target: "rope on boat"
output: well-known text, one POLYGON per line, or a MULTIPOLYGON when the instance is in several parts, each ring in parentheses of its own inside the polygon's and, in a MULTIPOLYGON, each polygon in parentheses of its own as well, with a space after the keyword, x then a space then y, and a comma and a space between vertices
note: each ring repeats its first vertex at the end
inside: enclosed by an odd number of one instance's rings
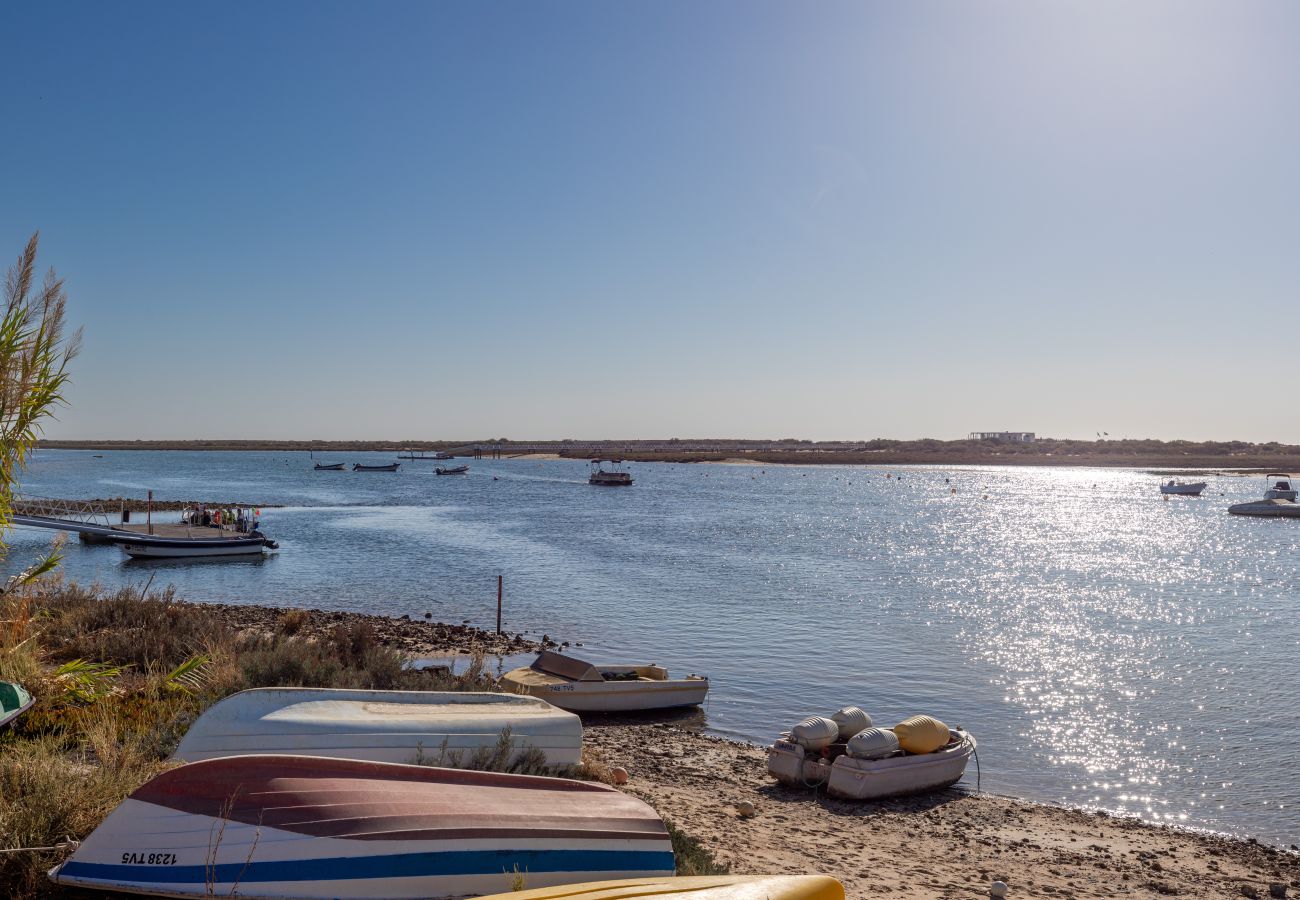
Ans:
POLYGON ((977 793, 981 792, 981 772, 977 748, 972 747, 972 753, 975 759, 977 768, 977 793))
POLYGON ((26 852, 40 852, 66 850, 75 850, 79 848, 81 841, 66 836, 63 841, 51 846, 0 849, 0 854, 8 854, 26 852))

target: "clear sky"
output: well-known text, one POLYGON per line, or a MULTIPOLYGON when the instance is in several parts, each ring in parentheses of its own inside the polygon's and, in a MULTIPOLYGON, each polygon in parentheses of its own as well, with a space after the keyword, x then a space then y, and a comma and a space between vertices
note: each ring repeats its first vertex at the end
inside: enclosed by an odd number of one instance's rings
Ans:
POLYGON ((69 407, 49 437, 176 438, 958 437, 971 430, 1028 429, 1042 434, 1300 440, 1291 389, 1300 370, 1295 317, 1300 276, 1300 5, 1283 2, 612 2, 29 3, 6 6, 0 60, 0 251, 11 260, 39 227, 43 261, 68 279, 71 318, 86 328, 69 407))

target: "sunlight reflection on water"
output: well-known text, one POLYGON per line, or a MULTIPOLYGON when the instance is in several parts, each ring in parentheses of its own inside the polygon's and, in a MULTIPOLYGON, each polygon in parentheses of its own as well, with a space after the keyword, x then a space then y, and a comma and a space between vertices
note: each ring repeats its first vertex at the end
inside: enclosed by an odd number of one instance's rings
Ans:
MULTIPOLYGON (((656 660, 678 671, 705 671, 714 681, 706 721, 720 733, 762 741, 806 714, 858 703, 885 725, 922 711, 976 731, 986 789, 1043 799, 1096 805, 1156 820, 1239 831, 1286 843, 1300 841, 1300 787, 1283 773, 1300 772, 1300 682, 1293 672, 1300 646, 1295 590, 1300 524, 1226 516, 1227 504, 1259 495, 1259 480, 1214 476, 1204 497, 1161 500, 1155 476, 1133 471, 1051 468, 821 468, 641 465, 632 490, 590 489, 580 461, 473 461, 470 476, 445 480, 415 462, 396 474, 312 473, 306 460, 268 454, 112 453, 94 462, 85 454, 46 452, 36 460, 24 488, 31 494, 97 498, 151 483, 164 496, 230 496, 291 507, 265 510, 263 523, 284 549, 257 566, 169 566, 158 571, 188 597, 491 621, 497 573, 506 574, 508 626, 585 642, 588 655, 656 660)), ((65 567, 77 579, 142 583, 147 577, 109 548, 73 547, 65 567)), ((48 541, 43 533, 13 533, 15 561, 48 541)), ((348 462, 380 459, 379 455, 348 454, 348 462)))

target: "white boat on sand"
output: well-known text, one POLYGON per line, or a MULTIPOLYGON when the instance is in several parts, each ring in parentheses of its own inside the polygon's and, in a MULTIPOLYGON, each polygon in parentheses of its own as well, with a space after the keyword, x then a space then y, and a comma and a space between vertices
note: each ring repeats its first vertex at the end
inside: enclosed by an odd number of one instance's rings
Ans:
POLYGON ((550 766, 578 765, 581 757, 582 726, 578 717, 535 698, 483 692, 378 691, 303 688, 264 688, 238 692, 211 706, 192 724, 172 758, 192 762, 216 757, 261 754, 303 755, 398 763, 422 762, 449 766, 468 765, 476 751, 495 749, 503 730, 508 727, 515 760, 531 746, 541 751, 550 766))
POLYGON ((847 753, 845 743, 834 743, 822 749, 809 750, 793 740, 779 739, 768 749, 768 770, 777 780, 793 786, 816 787, 825 785, 830 795, 848 799, 878 799, 937 790, 950 786, 961 779, 976 748, 975 737, 959 729, 951 729, 947 744, 932 753, 916 754, 898 750, 883 758, 859 759, 847 753))
POLYGON ((49 876, 58 885, 174 897, 231 897, 306 900, 418 900, 472 896, 509 891, 521 873, 533 888, 588 881, 669 876, 674 872, 674 857, 664 823, 647 804, 612 788, 592 782, 312 757, 244 756, 194 762, 162 773, 132 793, 49 876))
POLYGON ((1232 505, 1228 510, 1230 514, 1264 517, 1300 517, 1300 506, 1297 502, 1297 489, 1293 487, 1294 482, 1291 476, 1285 473, 1269 473, 1266 477, 1266 489, 1263 499, 1232 505))
POLYGON ((1181 482, 1172 479, 1167 483, 1162 483, 1160 486, 1161 493, 1167 495, 1176 495, 1199 496, 1207 486, 1207 482, 1197 482, 1193 483, 1181 482))
POLYGON ((500 677, 501 685, 511 692, 539 697, 556 706, 577 712, 620 712, 664 709, 699 705, 705 700, 709 685, 707 677, 693 674, 673 680, 664 668, 654 665, 601 664, 596 665, 544 649, 530 666, 515 669, 500 677))

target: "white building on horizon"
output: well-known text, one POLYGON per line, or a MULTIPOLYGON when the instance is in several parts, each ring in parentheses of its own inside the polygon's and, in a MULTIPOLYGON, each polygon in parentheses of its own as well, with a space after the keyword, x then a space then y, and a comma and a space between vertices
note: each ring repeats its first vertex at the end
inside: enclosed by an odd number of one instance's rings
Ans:
POLYGON ((1034 432, 1028 432, 1000 431, 1002 432, 973 432, 968 435, 968 440, 992 440, 1010 443, 1033 443, 1037 437, 1034 432))

